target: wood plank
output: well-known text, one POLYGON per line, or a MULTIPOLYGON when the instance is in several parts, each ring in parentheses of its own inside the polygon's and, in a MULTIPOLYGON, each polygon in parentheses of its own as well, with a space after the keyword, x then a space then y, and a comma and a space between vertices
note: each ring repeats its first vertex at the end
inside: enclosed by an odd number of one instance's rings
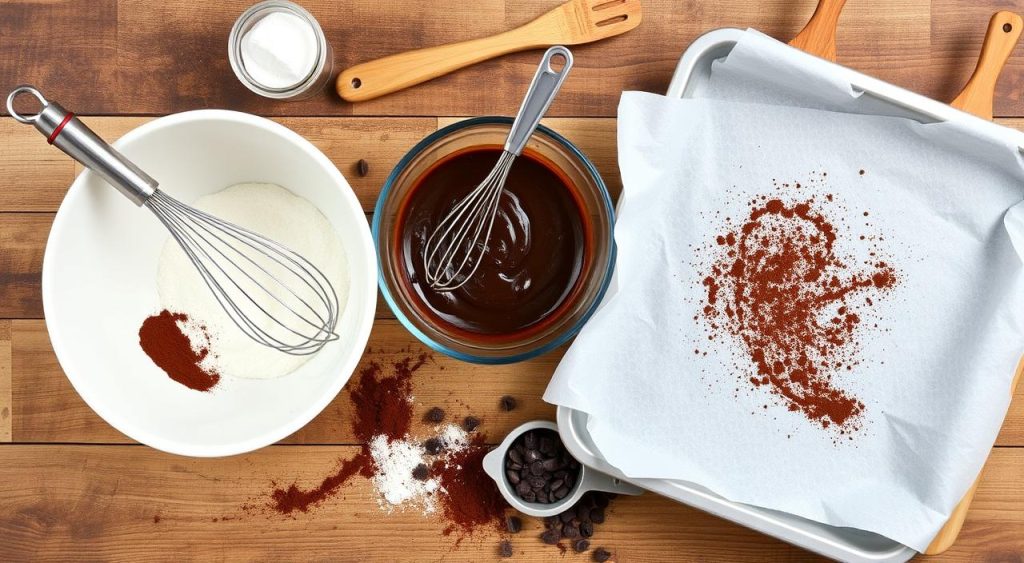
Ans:
MULTIPOLYGON (((413 377, 417 408, 424 411, 433 406, 442 406, 456 420, 471 413, 484 421, 482 428, 495 443, 519 423, 538 418, 554 419, 554 408, 539 400, 564 350, 557 350, 539 358, 508 366, 481 366, 460 362, 439 354, 413 377), (508 414, 498 407, 498 399, 506 393, 519 398, 520 407, 508 414)), ((42 321, 17 320, 13 322, 11 345, 13 378, 12 405, 14 442, 127 443, 128 439, 101 420, 79 397, 63 374, 53 352, 42 321)), ((284 441, 293 444, 350 444, 356 441, 350 430, 351 406, 346 389, 311 423, 284 441)), ((360 368, 372 361, 385 365, 427 350, 395 320, 377 320, 360 368)), ((1003 446, 1024 446, 1024 386, 1019 386, 996 443, 1003 446)))
MULTIPOLYGON (((19 82, 34 82, 67 107, 83 114, 122 113, 155 115, 205 107, 224 107, 268 115, 480 115, 513 113, 534 71, 539 52, 520 53, 484 63, 403 92, 359 105, 345 103, 329 90, 307 101, 281 102, 261 99, 240 86, 227 64, 226 43, 231 22, 250 2, 239 0, 196 4, 179 0, 155 3, 144 0, 107 0, 97 9, 75 9, 75 2, 20 1, 0 3, 0 49, 9 54, 0 66, 0 92, 19 82), (60 42, 54 39, 53 29, 61 29, 60 42), (74 59, 74 72, 62 63, 74 59)), ((663 93, 681 53, 694 38, 711 29, 724 26, 753 27, 785 41, 793 37, 812 13, 815 0, 725 0, 718 2, 679 2, 675 0, 644 0, 644 24, 628 34, 599 43, 575 47, 577 65, 552 109, 552 116, 613 116, 621 91, 635 89, 663 93)), ((960 87, 976 55, 988 16, 998 8, 1013 7, 993 0, 908 0, 898 3, 882 0, 859 0, 848 5, 839 24, 838 63, 944 100, 960 87)), ((308 0, 302 4, 318 17, 335 51, 335 70, 404 50, 489 34, 516 26, 557 5, 562 0, 452 2, 440 0, 350 1, 342 7, 329 0, 308 0)), ((1022 54, 1018 49, 997 94, 996 115, 1024 115, 1020 93, 1022 54)))
POLYGON ((52 214, 31 214, 1 213, 0 218, 0 318, 10 318, 25 315, 40 317, 42 312, 41 287, 41 275, 43 252, 52 219, 52 214))
MULTIPOLYGON (((497 441, 519 423, 538 418, 554 419, 554 408, 539 399, 563 350, 558 350, 541 357, 514 365, 498 366, 479 366, 460 362, 438 354, 413 376, 413 386, 417 410, 423 412, 434 406, 442 406, 449 414, 449 420, 461 421, 466 415, 472 414, 482 420, 481 431, 497 441), (510 413, 499 409, 499 399, 506 394, 519 398, 519 406, 510 413)), ((12 340, 13 404, 13 441, 21 442, 129 443, 128 439, 103 421, 79 397, 61 370, 52 349, 42 321, 13 321, 12 340)), ((352 410, 347 388, 318 417, 284 442, 294 444, 352 444, 357 442, 351 431, 352 410)), ((365 354, 358 370, 373 362, 386 366, 407 357, 428 351, 395 320, 378 320, 375 325, 365 354)), ((426 427, 418 417, 413 432, 426 431, 426 427)))
MULTIPOLYGON (((347 179, 366 211, 372 211, 379 191, 391 169, 414 144, 437 128, 437 118, 392 118, 388 119, 356 118, 333 119, 287 118, 277 121, 302 135, 327 155, 347 179), (359 176, 355 167, 360 159, 366 159, 370 172, 364 177, 359 176)), ((6 172, 0 179, 0 211, 56 211, 68 188, 81 169, 79 165, 56 149, 49 146, 35 129, 8 119, 0 119, 0 136, 11 149, 0 152, 0 169, 6 172)), ((84 117, 83 121, 105 139, 112 142, 152 118, 124 117, 84 117)))
MULTIPOLYGON (((998 3, 990 2, 966 2, 955 0, 931 0, 931 56, 935 70, 946 78, 937 82, 937 94, 941 100, 952 100, 966 83, 974 70, 988 23, 994 12, 998 10, 1010 10, 1020 13, 1024 12, 1024 3, 1019 0, 998 3)), ((996 90, 994 103, 996 116, 1020 115, 1021 100, 1024 95, 1024 47, 1018 44, 1002 72, 996 90)))
POLYGON ((10 442, 12 438, 12 386, 11 343, 11 320, 0 320, 0 442, 10 442))
MULTIPOLYGON (((324 152, 346 177, 366 211, 371 212, 387 175, 412 146, 441 126, 457 121, 462 118, 277 118, 278 122, 302 135, 324 152), (359 159, 367 160, 369 172, 364 178, 356 170, 359 159)), ((0 152, 0 170, 13 171, 0 178, 0 211, 56 211, 68 188, 82 167, 48 144, 35 130, 9 119, 0 119, 0 138, 5 138, 10 149, 0 152)), ((579 146, 594 162, 615 197, 621 190, 616 156, 615 121, 611 119, 576 119, 558 118, 544 122, 579 146)), ((86 117, 82 120, 108 141, 113 141, 152 118, 126 117, 86 117)))
MULTIPOLYGON (((498 536, 484 529, 455 547, 455 538, 441 535, 445 524, 437 517, 425 517, 414 510, 382 514, 367 480, 354 478, 338 496, 314 511, 294 518, 246 514, 239 505, 263 500, 271 482, 315 484, 343 458, 354 456, 356 447, 272 447, 250 454, 222 459, 186 459, 144 448, 125 446, 41 446, 7 445, 0 447, 0 552, 2 560, 58 559, 73 553, 76 559, 130 560, 135 561, 164 560, 169 552, 188 560, 245 560, 312 559, 392 561, 437 557, 451 561, 494 560, 498 536)), ((735 561, 810 561, 816 558, 789 545, 651 494, 635 498, 619 497, 612 506, 605 524, 598 526, 595 543, 613 549, 619 561, 678 560, 735 561)), ((959 543, 938 561, 1011 560, 1024 549, 1024 488, 1019 486, 1024 460, 1024 449, 1003 448, 993 454, 959 543)), ((536 519, 526 518, 524 531, 512 537, 517 560, 551 561, 558 552, 538 540, 540 525, 536 519)), ((568 560, 584 560, 569 553, 568 560)))

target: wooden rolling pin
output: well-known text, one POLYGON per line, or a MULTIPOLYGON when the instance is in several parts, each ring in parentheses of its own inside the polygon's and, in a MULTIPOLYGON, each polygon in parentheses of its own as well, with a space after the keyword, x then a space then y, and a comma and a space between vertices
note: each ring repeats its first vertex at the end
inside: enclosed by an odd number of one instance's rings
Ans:
POLYGON ((343 71, 336 81, 336 91, 345 101, 358 102, 373 99, 432 79, 462 68, 508 53, 557 45, 574 45, 592 42, 622 34, 635 28, 642 22, 641 0, 570 0, 521 27, 496 35, 462 42, 401 53, 354 66, 343 71))

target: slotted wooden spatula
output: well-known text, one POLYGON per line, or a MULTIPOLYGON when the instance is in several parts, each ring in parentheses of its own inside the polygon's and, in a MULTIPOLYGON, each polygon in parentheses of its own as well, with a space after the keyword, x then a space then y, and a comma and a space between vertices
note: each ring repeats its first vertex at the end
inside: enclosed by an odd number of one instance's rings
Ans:
POLYGON ((622 34, 635 28, 641 23, 642 15, 640 0, 570 0, 521 27, 492 36, 397 54, 354 66, 342 72, 338 77, 336 88, 342 98, 351 102, 365 101, 412 86, 465 67, 508 53, 557 45, 572 45, 592 42, 622 34))

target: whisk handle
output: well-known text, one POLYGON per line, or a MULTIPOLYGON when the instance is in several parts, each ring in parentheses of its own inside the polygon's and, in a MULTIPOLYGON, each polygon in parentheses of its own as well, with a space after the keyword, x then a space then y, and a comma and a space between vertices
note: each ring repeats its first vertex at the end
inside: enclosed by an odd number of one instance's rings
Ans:
POLYGON ((7 98, 7 110, 17 121, 32 125, 45 136, 49 142, 89 169, 97 173, 137 205, 142 206, 156 190, 159 183, 104 141, 76 117, 57 103, 47 101, 35 87, 23 85, 14 89, 7 98), (15 98, 22 94, 32 95, 42 105, 37 114, 25 115, 15 111, 13 106, 15 98))
POLYGON ((519 156, 555 97, 572 66, 573 56, 569 49, 563 46, 554 46, 546 51, 513 124, 504 148, 515 156, 519 156), (554 70, 551 65, 552 59, 557 56, 564 58, 564 64, 560 70, 554 70))

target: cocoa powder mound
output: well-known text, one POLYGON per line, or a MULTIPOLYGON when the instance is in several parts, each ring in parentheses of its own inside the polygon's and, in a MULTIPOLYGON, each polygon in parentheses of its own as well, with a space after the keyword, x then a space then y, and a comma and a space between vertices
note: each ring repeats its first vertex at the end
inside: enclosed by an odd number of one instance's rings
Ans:
MULTIPOLYGON (((859 429, 865 407, 864 402, 839 386, 837 376, 858 366, 862 360, 857 339, 864 330, 878 326, 864 322, 878 308, 878 298, 890 292, 900 280, 896 269, 880 257, 880 251, 874 247, 862 263, 841 254, 838 247, 852 236, 830 219, 825 205, 813 197, 800 199, 763 196, 751 201, 749 211, 738 225, 726 221, 722 232, 703 251, 701 286, 705 295, 701 310, 711 340, 727 337, 739 344, 755 372, 746 379, 753 388, 766 387, 791 411, 800 413, 815 424, 847 434, 859 429)), ((835 209, 833 196, 823 198, 835 209)))
POLYGON ((440 496, 441 507, 445 518, 449 524, 443 531, 444 535, 450 535, 454 532, 461 537, 472 535, 476 530, 487 527, 503 532, 505 525, 505 511, 509 506, 501 494, 493 480, 484 471, 482 461, 490 449, 486 444, 486 438, 478 433, 467 448, 455 453, 450 459, 436 461, 431 473, 440 477, 441 485, 447 494, 440 496))

